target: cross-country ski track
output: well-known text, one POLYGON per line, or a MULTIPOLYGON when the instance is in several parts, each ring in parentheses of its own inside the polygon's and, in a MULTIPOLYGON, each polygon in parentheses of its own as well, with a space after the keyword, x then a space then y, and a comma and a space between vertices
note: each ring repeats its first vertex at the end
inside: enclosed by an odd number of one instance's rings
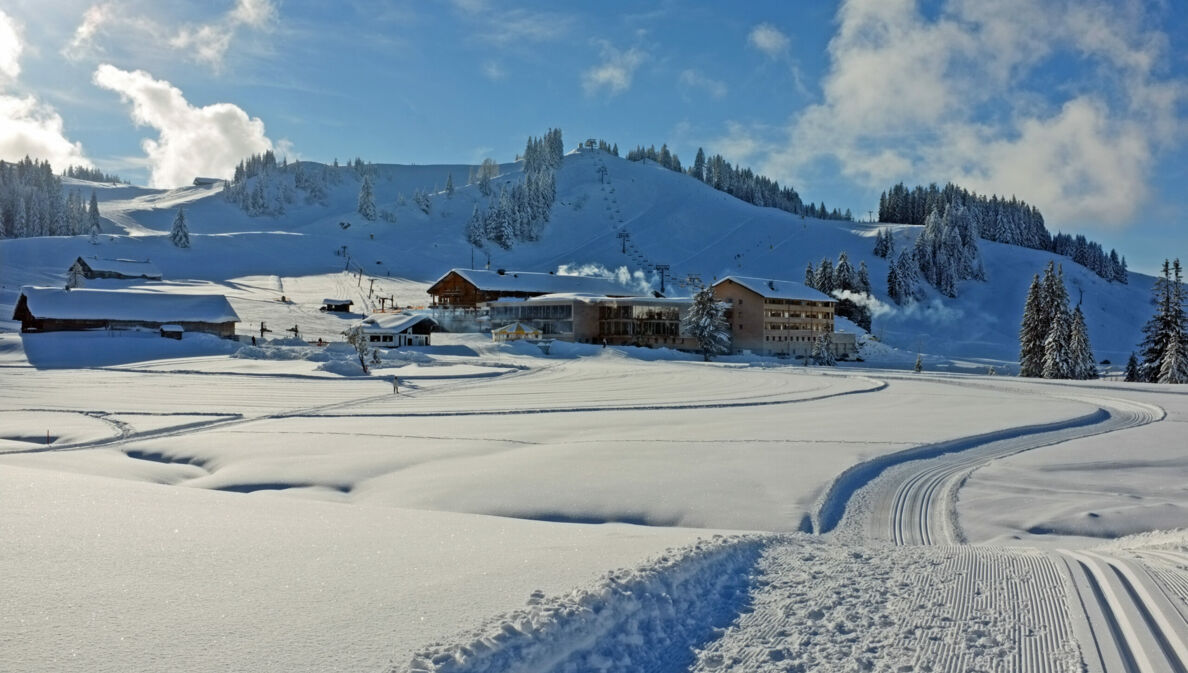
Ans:
MULTIPOLYGON (((1000 430, 889 453, 845 471, 822 497, 814 524, 826 523, 825 534, 746 537, 726 544, 748 549, 758 539, 758 554, 735 555, 733 564, 715 566, 749 576, 750 594, 743 606, 734 591, 716 595, 738 612, 731 626, 714 632, 711 608, 682 620, 689 591, 704 590, 704 564, 697 552, 664 572, 703 578, 696 582, 625 588, 617 579, 560 600, 547 611, 533 608, 492 620, 471 642, 432 646, 414 660, 409 671, 477 671, 530 670, 765 671, 853 670, 862 671, 1188 672, 1188 555, 1160 550, 1121 552, 1054 550, 967 544, 956 513, 957 492, 971 472, 986 463, 1021 452, 1156 422, 1166 415, 1157 406, 1071 388, 1056 391, 974 383, 1013 394, 1051 395, 1087 404, 1093 411, 1060 421, 1000 430), (682 647, 696 651, 695 662, 662 654, 674 652, 670 636, 686 639, 682 647), (627 609, 609 598, 625 592, 639 598, 627 609), (594 618, 602 622, 595 635, 574 625, 594 618), (648 638, 661 638, 651 651, 648 638)), ((939 379, 940 385, 970 385, 965 382, 939 379)), ((886 376, 890 392, 894 394, 896 376, 886 376)), ((656 570, 646 565, 637 574, 656 570)))

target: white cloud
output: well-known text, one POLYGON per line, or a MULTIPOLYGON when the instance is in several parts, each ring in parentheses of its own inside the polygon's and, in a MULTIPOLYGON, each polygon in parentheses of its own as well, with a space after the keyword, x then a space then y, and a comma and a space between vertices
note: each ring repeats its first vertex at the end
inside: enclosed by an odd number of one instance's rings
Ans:
POLYGON ((23 47, 21 36, 15 20, 0 10, 0 86, 10 83, 16 80, 20 73, 20 57, 23 47))
POLYGON ((265 28, 277 18, 277 10, 270 0, 238 0, 236 6, 232 11, 230 17, 234 23, 260 28, 265 28))
POLYGON ((790 40, 786 35, 770 23, 763 23, 754 27, 748 36, 748 43, 761 51, 771 58, 777 58, 788 50, 790 40))
POLYGON ((41 103, 33 96, 14 96, 0 93, 0 159, 17 160, 27 156, 48 161, 57 172, 63 170, 69 165, 92 165, 85 157, 80 143, 66 139, 62 117, 50 106, 41 103))
POLYGON ((837 162, 843 174, 873 191, 897 181, 921 182, 953 180, 974 190, 1018 196, 1039 206, 1051 224, 1109 226, 1127 223, 1141 207, 1156 154, 1181 142, 1186 128, 1177 111, 1187 98, 1184 82, 1159 77, 1167 49, 1166 36, 1145 28, 1141 10, 1122 11, 1113 3, 1088 0, 1005 0, 991 4, 976 0, 946 0, 935 18, 923 17, 914 0, 845 0, 838 11, 838 30, 828 46, 832 65, 823 81, 824 101, 806 108, 789 127, 786 146, 768 157, 765 173, 800 181, 817 161, 837 162), (1079 61, 1061 86, 1035 85, 1032 76, 1053 57, 1079 61))
POLYGON ((723 98, 728 92, 728 87, 724 82, 710 78, 693 69, 687 69, 682 71, 679 78, 681 83, 686 86, 692 88, 699 88, 704 90, 710 95, 715 98, 723 98))
POLYGON ((636 47, 620 51, 608 43, 602 43, 602 62, 586 71, 582 77, 583 87, 587 95, 593 95, 604 88, 613 96, 630 89, 635 71, 648 57, 647 53, 636 47))
POLYGON ((177 28, 149 15, 148 11, 141 11, 127 5, 118 8, 114 2, 105 2, 93 5, 87 9, 70 42, 63 47, 62 54, 74 61, 101 50, 96 43, 101 35, 111 39, 117 38, 131 44, 163 45, 182 52, 192 60, 209 64, 216 70, 221 69, 227 53, 242 29, 267 30, 279 18, 274 0, 237 0, 234 6, 223 14, 205 22, 194 23, 177 28))
POLYGON ((19 160, 26 156, 49 161, 55 170, 63 170, 68 165, 91 165, 84 155, 80 142, 70 142, 65 135, 63 120, 53 107, 30 95, 21 95, 8 91, 15 85, 20 74, 20 57, 24 46, 20 30, 15 21, 4 12, 0 10, 0 159, 19 160))
POLYGON ((90 49, 93 39, 103 25, 109 22, 113 16, 110 3, 92 5, 84 14, 82 21, 76 29, 72 40, 61 52, 69 58, 74 59, 79 57, 90 49))
POLYGON ((165 81, 155 79, 144 71, 125 71, 104 63, 94 73, 93 80, 96 85, 117 92, 124 101, 132 103, 132 118, 139 125, 150 126, 158 131, 158 139, 143 139, 142 146, 150 163, 150 186, 173 187, 187 184, 197 175, 230 176, 236 164, 250 154, 273 149, 273 143, 265 134, 264 123, 258 118, 249 117, 244 110, 230 103, 217 103, 201 107, 191 105, 180 90, 165 81))

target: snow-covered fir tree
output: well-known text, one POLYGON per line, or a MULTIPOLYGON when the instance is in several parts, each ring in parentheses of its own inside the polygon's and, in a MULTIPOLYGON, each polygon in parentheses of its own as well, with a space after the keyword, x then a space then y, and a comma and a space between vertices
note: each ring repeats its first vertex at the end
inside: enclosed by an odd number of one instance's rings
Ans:
POLYGON ((477 204, 473 208, 472 216, 467 224, 466 231, 466 239, 471 246, 482 248, 485 240, 485 233, 482 215, 477 204))
POLYGON ((873 255, 883 258, 893 258, 894 252, 894 241, 891 232, 889 228, 881 228, 876 233, 876 238, 873 255))
POLYGON ((872 290, 867 266, 864 260, 860 261, 856 284, 856 290, 861 293, 869 295, 871 294, 872 290))
POLYGON ((81 267, 77 260, 74 264, 69 268, 65 285, 65 289, 68 290, 84 287, 85 283, 85 278, 81 267))
POLYGON ((1188 361, 1188 339, 1185 334, 1188 326, 1184 308, 1184 287, 1180 262, 1177 258, 1173 263, 1165 260, 1153 288, 1156 312, 1143 328, 1144 338, 1141 348, 1142 360, 1139 369, 1143 382, 1180 382, 1179 371, 1183 362, 1188 361))
POLYGON ((984 280, 985 276, 978 246, 976 228, 969 213, 959 201, 945 206, 943 214, 934 209, 925 220, 924 229, 916 241, 915 252, 922 277, 947 297, 957 297, 957 283, 962 280, 984 280))
POLYGON ((895 303, 901 305, 913 302, 921 297, 921 292, 919 286, 918 267, 913 250, 903 250, 893 263, 889 265, 888 280, 888 294, 895 303))
POLYGON ((919 373, 923 371, 923 363, 922 354, 918 354, 915 362, 913 368, 914 372, 919 373))
POLYGON ((1139 362, 1135 352, 1131 352, 1124 369, 1124 380, 1127 382, 1138 382, 1142 381, 1139 362))
POLYGON ((1067 379, 1074 378, 1075 369, 1070 346, 1072 335, 1072 321, 1067 292, 1063 282, 1062 272, 1058 271, 1044 287, 1044 299, 1050 312, 1050 323, 1044 343, 1044 353, 1042 376, 1047 379, 1067 379))
POLYGON ((819 366, 836 366, 836 360, 832 340, 831 332, 821 332, 814 341, 809 358, 810 363, 819 366))
POLYGON ((1070 311, 1068 294, 1063 279, 1062 269, 1050 260, 1044 271, 1042 278, 1038 275, 1034 276, 1026 298, 1020 332, 1020 376, 1083 380, 1097 377, 1097 370, 1083 314, 1079 306, 1070 311))
POLYGON ((826 294, 830 294, 834 289, 834 276, 833 263, 827 258, 823 258, 815 273, 814 280, 812 287, 826 294))
POLYGON ((1069 347, 1071 366, 1071 374, 1069 378, 1077 380, 1089 380, 1098 378, 1097 366, 1091 347, 1087 328, 1081 308, 1078 304, 1072 312, 1071 323, 1071 331, 1069 347))
POLYGON ((357 202, 357 211, 363 218, 369 221, 374 221, 377 216, 377 209, 374 201, 373 186, 369 175, 363 175, 357 202))
POLYGON ((451 172, 447 174, 447 178, 445 186, 445 192, 448 198, 452 198, 453 194, 454 196, 455 189, 451 172))
POLYGON ((1022 323, 1020 329, 1020 377, 1041 377, 1043 373, 1044 345, 1047 335, 1049 324, 1048 308, 1044 301, 1043 285, 1041 283, 1039 274, 1034 274, 1025 302, 1022 323))
POLYGON ((172 224, 170 235, 171 242, 178 248, 190 248, 190 238, 183 208, 179 206, 172 224))
POLYGON ((422 212, 427 215, 430 213, 432 203, 430 198, 427 193, 418 188, 414 192, 413 197, 413 201, 422 212))
POLYGON ((682 320, 682 330, 696 339, 700 351, 707 362, 715 355, 723 354, 729 352, 731 340, 730 330, 726 318, 726 307, 715 298, 711 288, 705 286, 694 295, 692 303, 682 320))

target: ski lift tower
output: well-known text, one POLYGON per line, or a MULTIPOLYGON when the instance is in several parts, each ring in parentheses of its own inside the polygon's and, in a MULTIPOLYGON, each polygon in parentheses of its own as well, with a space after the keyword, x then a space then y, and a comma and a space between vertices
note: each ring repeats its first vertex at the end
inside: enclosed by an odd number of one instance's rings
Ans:
POLYGON ((627 254, 626 246, 630 236, 629 232, 624 230, 617 233, 617 237, 622 240, 622 254, 627 254))
POLYGON ((670 265, 666 264, 655 264, 654 267, 655 270, 660 273, 661 284, 661 288, 660 290, 662 294, 665 292, 665 281, 666 275, 670 268, 670 265))

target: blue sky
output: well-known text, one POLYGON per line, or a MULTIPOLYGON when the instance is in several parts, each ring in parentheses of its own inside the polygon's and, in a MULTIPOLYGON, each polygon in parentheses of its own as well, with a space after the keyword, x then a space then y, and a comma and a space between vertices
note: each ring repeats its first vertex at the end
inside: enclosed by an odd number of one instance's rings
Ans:
POLYGON ((0 7, 0 158, 39 155, 60 164, 83 161, 143 183, 171 186, 195 174, 225 173, 242 155, 271 147, 292 158, 400 163, 476 163, 486 156, 509 161, 529 136, 559 125, 569 145, 585 137, 605 138, 622 148, 667 142, 688 164, 699 146, 795 186, 805 199, 866 213, 889 184, 953 180, 979 191, 1012 194, 1041 206, 1052 230, 1079 231, 1120 250, 1138 270, 1152 270, 1164 255, 1188 256, 1188 160, 1184 156, 1188 119, 1188 11, 1181 2, 1066 0, 845 0, 841 2, 568 3, 473 0, 374 3, 283 0, 217 0, 205 3, 163 3, 146 0, 7 0, 0 7))

